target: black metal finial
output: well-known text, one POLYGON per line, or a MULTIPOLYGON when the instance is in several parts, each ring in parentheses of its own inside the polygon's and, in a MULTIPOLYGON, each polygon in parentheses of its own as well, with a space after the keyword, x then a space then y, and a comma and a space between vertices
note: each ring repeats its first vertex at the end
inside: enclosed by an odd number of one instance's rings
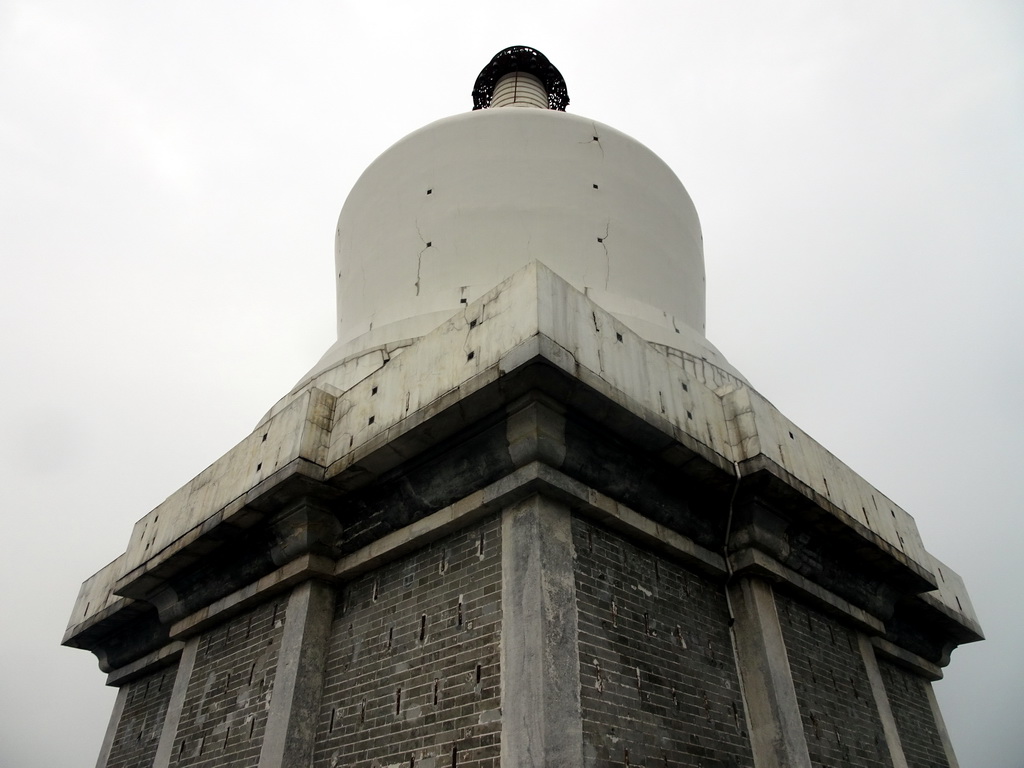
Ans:
POLYGON ((489 108, 495 84, 501 77, 512 72, 523 72, 531 74, 541 80, 547 93, 549 109, 563 111, 569 103, 569 98, 564 80, 555 66, 539 51, 525 46, 512 46, 501 51, 493 57, 480 73, 475 83, 473 91, 474 110, 489 108))

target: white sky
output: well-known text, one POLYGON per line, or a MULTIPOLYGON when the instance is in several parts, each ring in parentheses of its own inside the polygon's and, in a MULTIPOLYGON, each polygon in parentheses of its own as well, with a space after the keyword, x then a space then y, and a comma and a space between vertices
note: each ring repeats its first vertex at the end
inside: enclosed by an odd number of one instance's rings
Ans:
POLYGON ((1022 449, 1024 226, 1024 6, 1016 0, 608 3, 247 2, 7 1, 0 5, 0 362, 0 481, 4 534, 0 539, 0 765, 16 768, 92 766, 114 698, 91 654, 58 646, 80 582, 124 550, 133 522, 250 432, 259 418, 315 361, 334 339, 333 231, 340 206, 360 171, 397 138, 434 119, 470 109, 472 81, 494 53, 510 44, 530 44, 548 55, 568 81, 572 112, 610 124, 647 144, 678 172, 703 218, 708 278, 708 337, 783 412, 916 517, 927 547, 965 577, 989 640, 959 649, 937 690, 962 766, 1021 768, 1024 752, 1024 626, 1018 460, 1022 449))

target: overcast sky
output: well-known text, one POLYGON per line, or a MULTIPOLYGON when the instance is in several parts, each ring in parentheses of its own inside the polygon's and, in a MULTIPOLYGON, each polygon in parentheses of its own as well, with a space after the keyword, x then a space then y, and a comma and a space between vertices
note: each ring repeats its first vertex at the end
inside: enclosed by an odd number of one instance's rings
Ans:
POLYGON ((547 54, 568 81, 572 112, 612 125, 648 145, 681 176, 703 220, 708 279, 708 336, 766 398, 915 517, 927 547, 964 577, 989 640, 959 649, 936 690, 963 767, 1010 768, 1024 766, 1024 612, 1019 458, 1024 424, 1024 225, 1024 5, 1017 0, 805 2, 537 3, 110 1, 7 0, 0 4, 0 365, 0 482, 4 531, 0 539, 0 763, 6 768, 93 766, 114 698, 90 653, 58 646, 80 582, 123 551, 134 522, 241 439, 334 340, 333 233, 340 206, 359 173, 394 140, 435 119, 470 109, 474 77, 495 52, 511 44, 532 45, 547 54))

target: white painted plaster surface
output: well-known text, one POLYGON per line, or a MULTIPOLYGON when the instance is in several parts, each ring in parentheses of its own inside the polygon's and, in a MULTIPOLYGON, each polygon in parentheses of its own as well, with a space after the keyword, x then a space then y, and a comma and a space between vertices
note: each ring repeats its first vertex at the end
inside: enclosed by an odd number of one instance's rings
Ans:
POLYGON ((691 198, 673 172, 652 151, 617 130, 583 117, 545 109, 489 109, 438 120, 401 140, 370 165, 352 190, 339 217, 336 242, 338 341, 305 379, 362 351, 398 340, 421 336, 533 259, 540 260, 651 341, 694 352, 696 342, 702 354, 727 367, 724 358, 704 339, 705 281, 701 228, 691 198))

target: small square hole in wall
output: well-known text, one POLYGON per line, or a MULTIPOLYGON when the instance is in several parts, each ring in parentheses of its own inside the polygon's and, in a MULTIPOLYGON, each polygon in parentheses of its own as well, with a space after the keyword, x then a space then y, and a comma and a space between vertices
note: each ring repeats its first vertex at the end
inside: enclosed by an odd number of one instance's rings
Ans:
POLYGON ((432 241, 428 241, 427 243, 426 241, 426 247, 428 248, 432 246, 432 241))
POLYGON ((681 384, 684 391, 688 391, 688 386, 686 382, 682 382, 681 384))
POLYGON ((266 442, 268 434, 269 433, 264 433, 266 434, 263 434, 261 442, 266 442))
POLYGON ((466 298, 461 298, 460 301, 461 304, 466 304, 468 303, 468 299, 466 298))
POLYGON ((372 425, 374 423, 375 419, 375 417, 374 416, 370 416, 368 420, 368 425, 372 425))
POLYGON ((603 238, 599 237, 597 238, 597 242, 602 243, 603 243, 603 238))
POLYGON ((687 410, 686 415, 688 419, 692 419, 692 414, 689 410, 688 412, 687 410))
POLYGON ((478 322, 475 318, 474 320, 471 320, 469 325, 470 329, 475 328, 478 322))
POLYGON ((623 340, 623 338, 621 334, 617 332, 616 335, 616 339, 618 342, 622 342, 623 340))
POLYGON ((430 190, 429 188, 426 192, 427 195, 431 195, 432 193, 432 187, 430 190))
POLYGON ((795 439, 794 435, 790 430, 789 435, 791 439, 795 439))
POLYGON ((597 184, 593 184, 593 189, 599 189, 599 185, 597 184))
POLYGON ((467 361, 474 359, 475 355, 475 351, 472 351, 467 354, 467 361))
POLYGON ((376 395, 378 391, 378 387, 377 386, 373 386, 371 390, 371 396, 376 395))

